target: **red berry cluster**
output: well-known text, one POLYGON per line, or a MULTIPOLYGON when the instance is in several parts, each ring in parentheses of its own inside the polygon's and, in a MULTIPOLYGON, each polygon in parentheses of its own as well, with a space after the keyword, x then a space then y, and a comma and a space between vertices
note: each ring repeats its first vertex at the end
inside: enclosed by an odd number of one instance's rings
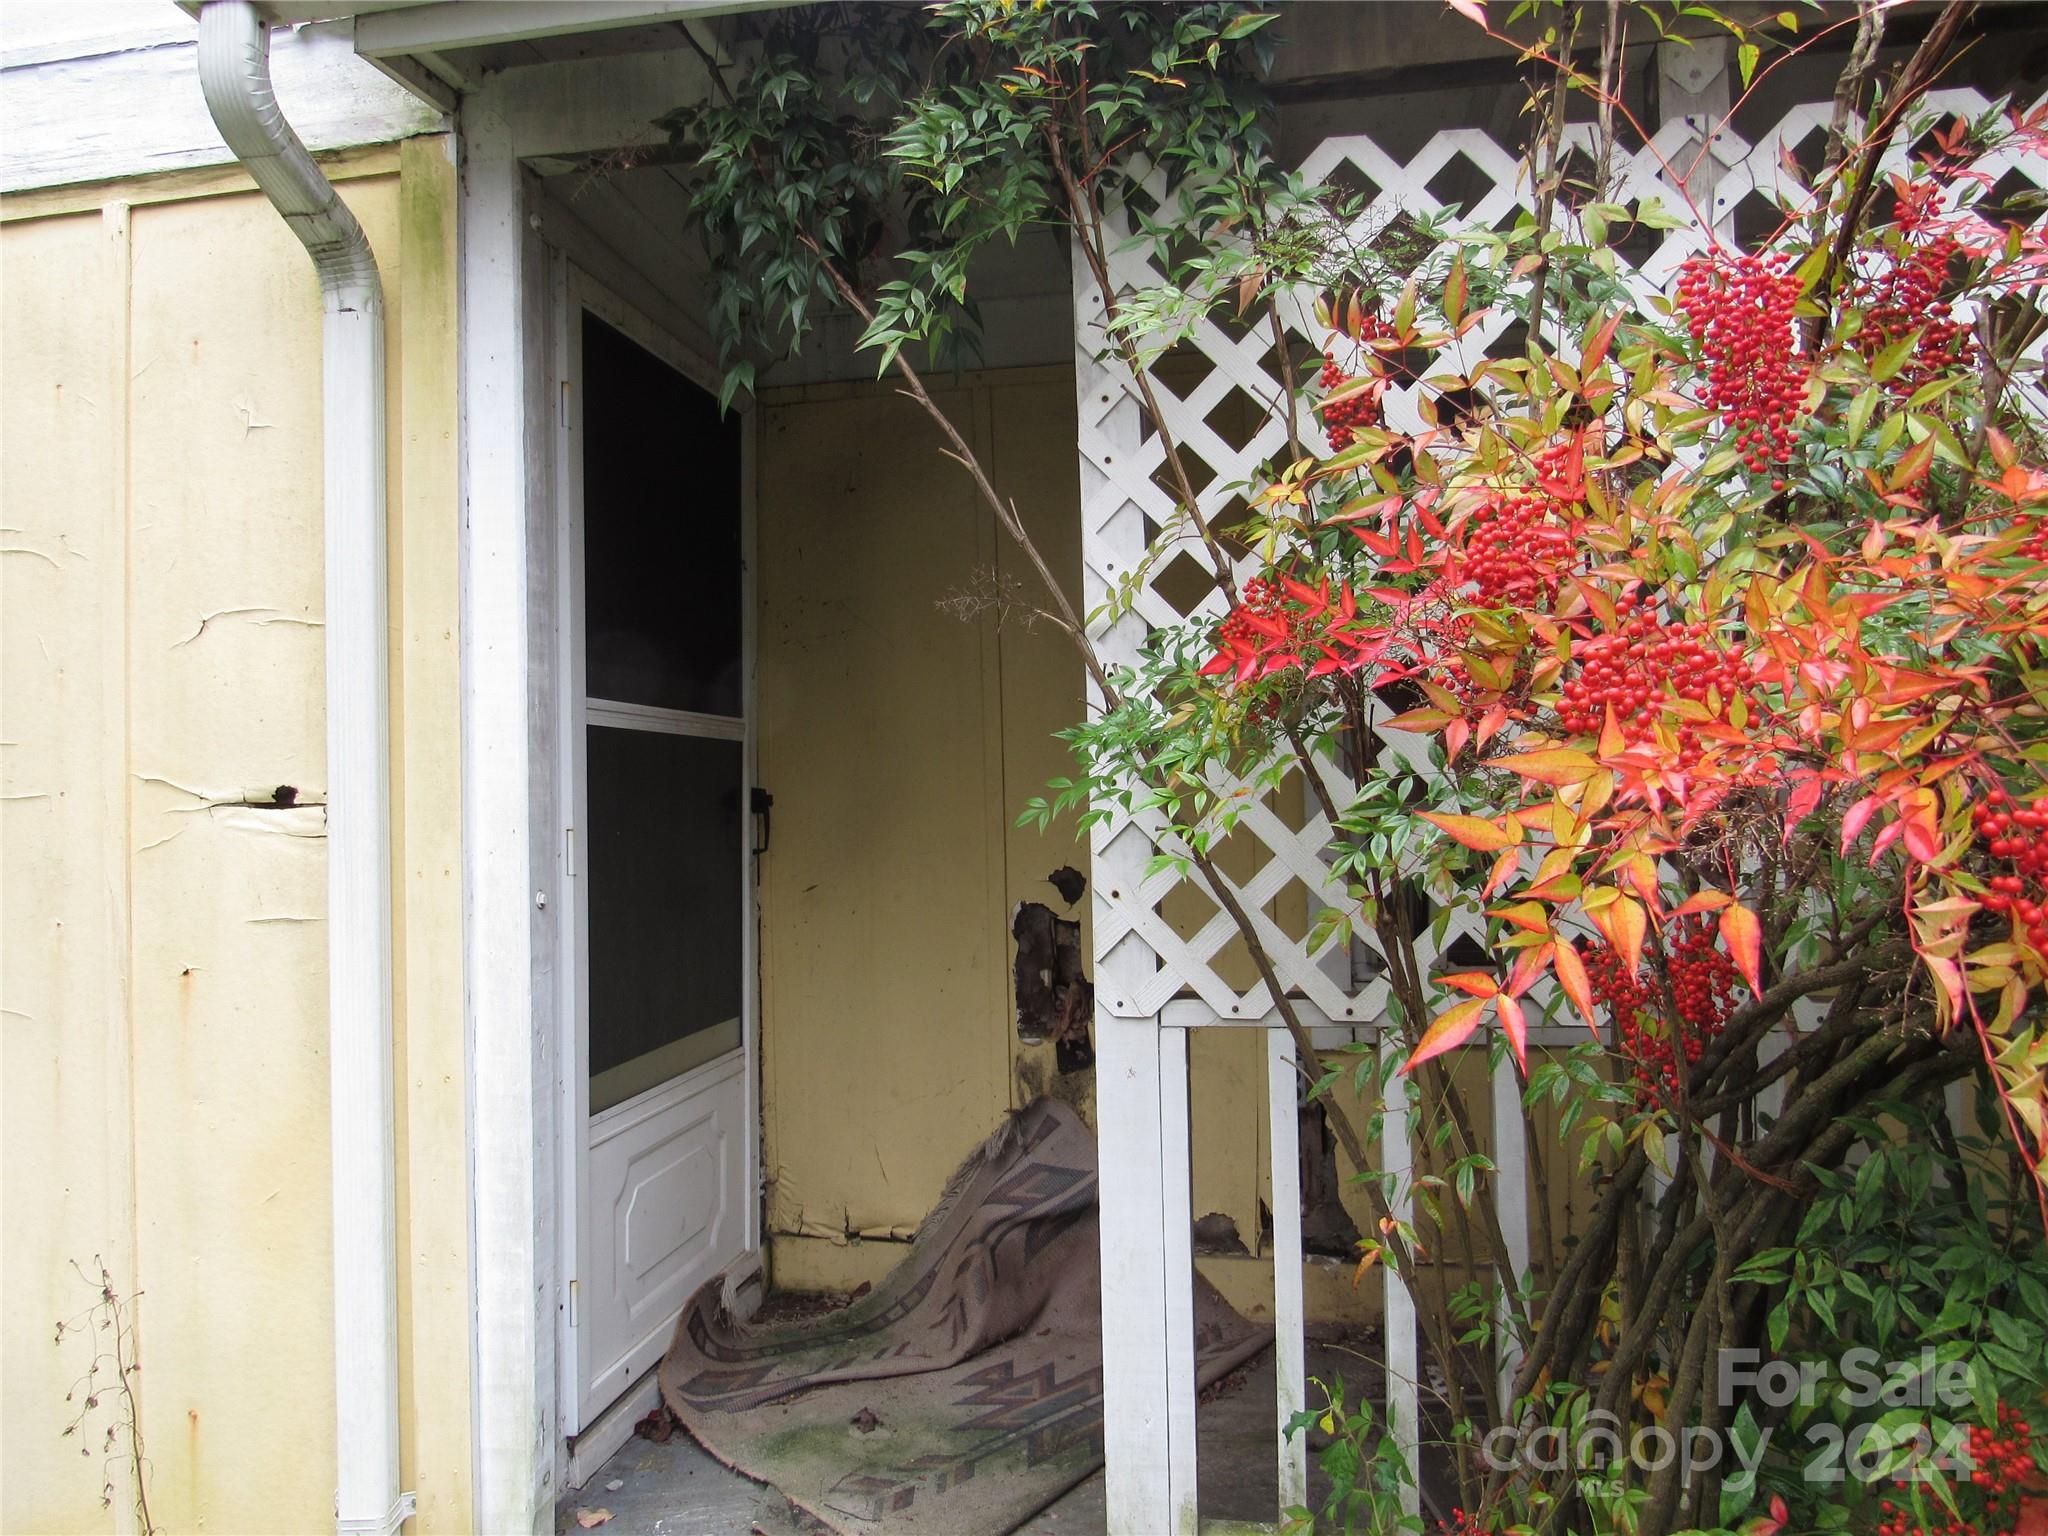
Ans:
POLYGON ((1450 1519, 1437 1521, 1437 1536, 1490 1536, 1487 1528, 1478 1515, 1468 1512, 1461 1507, 1455 1506, 1450 1510, 1450 1519))
MULTIPOLYGON (((1662 699, 1668 694, 1703 703, 1715 692, 1724 703, 1751 681, 1748 662, 1714 642, 1705 624, 1670 624, 1660 620, 1651 604, 1628 594, 1616 600, 1617 624, 1613 631, 1594 636, 1573 648, 1578 672, 1563 684, 1559 706, 1560 723, 1577 735, 1598 733, 1611 706, 1624 738, 1633 744, 1651 738, 1662 699)), ((1690 725, 1679 727, 1680 761, 1689 763, 1697 759, 1698 748, 1690 725)))
MULTIPOLYGON (((1641 972, 1626 972, 1619 954, 1604 942, 1580 946, 1595 1001, 1607 1010, 1622 1054, 1629 1059, 1643 1104, 1670 1104, 1679 1092, 1679 1051, 1674 1051, 1669 1031, 1660 1020, 1652 989, 1641 972)), ((1670 979, 1680 1015, 1678 1033, 1686 1069, 1697 1063, 1706 1044, 1718 1036, 1731 1008, 1739 976, 1730 958, 1718 948, 1707 921, 1696 916, 1680 920, 1668 943, 1670 979)))
POLYGON ((1255 619, 1286 621, 1284 592, 1278 583, 1263 577, 1256 577, 1246 582, 1241 591, 1240 602, 1219 624, 1217 634, 1218 643, 1225 647, 1256 645, 1271 637, 1272 630, 1254 623, 1255 619))
POLYGON ((1555 520, 1560 504, 1538 493, 1514 495, 1496 494, 1480 505, 1465 527, 1460 571, 1476 586, 1479 602, 1489 605, 1538 605, 1555 595, 1574 547, 1570 530, 1555 520))
POLYGON ((2032 1431, 2029 1424, 2012 1405, 2002 1402, 1997 1405, 1994 1426, 1971 1426, 1969 1433, 1969 1453, 1972 1466, 1971 1483, 1992 1490, 1992 1497, 2016 1491, 2032 1478, 2036 1467, 2031 1452, 2032 1431))
POLYGON ((1921 386, 1968 361, 1971 349, 1968 328, 1954 317, 1952 307, 1941 299, 1951 261, 1961 250, 1960 242, 1933 223, 1937 188, 1926 186, 1902 189, 1893 222, 1908 244, 1897 256, 1880 270, 1860 275, 1852 287, 1852 302, 1862 310, 1863 323, 1854 343, 1868 360, 1915 331, 1920 333, 1910 361, 1886 382, 1886 388, 1899 397, 1909 396, 1921 386))
POLYGON ((1718 947, 1716 933, 1703 916, 1696 914, 1679 919, 1668 946, 1672 988, 1678 1010, 1689 1032, 1688 1061, 1698 1059, 1699 1047, 1689 1036, 1696 1031, 1700 1042, 1717 1037, 1730 1012, 1741 977, 1731 958, 1718 947))
POLYGON ((1974 831, 1981 850, 1992 859, 2009 862, 2009 868, 1989 879, 1983 905, 1993 912, 2008 914, 2034 951, 2048 957, 2048 795, 2037 796, 2030 805, 2017 802, 2002 788, 1991 788, 1973 814, 1974 831))
MULTIPOLYGON (((1691 257, 1680 267, 1677 298, 1706 367, 1706 399, 1736 431, 1736 446, 1753 472, 1789 462, 1794 439, 1794 422, 1806 392, 1807 372, 1794 350, 1794 314, 1800 284, 1783 255, 1720 254, 1691 257)), ((1784 489, 1782 480, 1773 480, 1773 489, 1784 489)))
POLYGON ((2036 562, 2048 562, 2048 515, 2040 515, 2033 518, 2027 528, 2027 533, 2020 546, 2018 552, 2022 558, 2036 562))
POLYGON ((1979 1491, 1984 1507, 1974 1520, 1935 1513, 1933 1523, 1925 1523, 1911 1508, 1895 1501, 1909 1485, 1904 1479, 1893 1479, 1894 1497, 1880 1498, 1876 1536, 2013 1536, 2019 1523, 2021 1491, 2034 1474, 2030 1426, 2010 1404, 2000 1403, 1993 1426, 1970 1426, 1968 1444, 1971 1486, 1979 1491))
MULTIPOLYGON (((1376 427, 1383 418, 1381 391, 1366 388, 1344 399, 1321 404, 1328 440, 1333 450, 1341 450, 1351 445, 1358 430, 1376 427)), ((1354 377, 1338 366, 1333 351, 1324 351, 1324 365, 1318 377, 1318 386, 1327 393, 1352 382, 1354 377)), ((1389 339, 1394 335, 1391 327, 1376 315, 1362 319, 1358 340, 1363 343, 1389 339)))

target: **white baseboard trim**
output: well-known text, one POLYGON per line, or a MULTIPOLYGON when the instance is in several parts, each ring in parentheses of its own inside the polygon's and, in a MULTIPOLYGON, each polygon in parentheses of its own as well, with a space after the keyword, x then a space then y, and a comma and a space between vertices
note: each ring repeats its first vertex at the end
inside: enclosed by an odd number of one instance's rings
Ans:
POLYGON ((631 1438, 634 1425, 654 1408, 660 1399, 656 1370, 649 1370, 586 1429, 568 1440, 566 1489, 580 1489, 631 1438))

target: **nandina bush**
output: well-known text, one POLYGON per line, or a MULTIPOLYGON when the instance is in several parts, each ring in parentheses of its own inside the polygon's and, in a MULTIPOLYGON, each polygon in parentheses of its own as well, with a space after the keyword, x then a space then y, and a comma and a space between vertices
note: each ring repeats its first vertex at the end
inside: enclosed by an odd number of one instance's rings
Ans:
MULTIPOLYGON (((1825 1342, 1835 1320, 1797 1305, 1810 1277, 1773 1268, 1829 1179, 1886 1140, 1872 1106, 1939 1106, 1950 1084, 1973 1084, 2007 1162, 1996 1239, 2037 1267, 2047 1217, 2041 995, 2048 973, 2048 498, 2036 345, 2048 253, 2034 215, 1995 217, 1988 166, 2042 153, 2048 112, 2022 105, 1955 122, 1912 106, 1910 73, 1879 92, 1864 139, 1848 132, 1765 249, 1732 249, 1696 211, 1588 206, 1508 233, 1453 232, 1401 282, 1305 262, 1269 221, 1246 261, 1318 276, 1326 338, 1308 398, 1324 433, 1253 491, 1251 518, 1225 532, 1264 558, 1222 617, 1158 632, 1115 709, 1072 733, 1098 800, 1171 761, 1168 783, 1140 793, 1189 825, 1158 861, 1195 869, 1288 758, 1335 762, 1353 795, 1323 805, 1350 903, 1324 913, 1318 937, 1364 943, 1388 975, 1416 1116, 1437 1167, 1415 1178, 1416 1224, 1385 1221, 1364 1256, 1406 1266, 1459 1404, 1483 1402, 1483 1373, 1458 1363, 1458 1344, 1491 1339, 1502 1305, 1527 1347, 1512 1403, 1490 1412, 1731 1431, 1739 1405, 1721 1401, 1714 1365, 1727 1349, 1825 1342), (1443 1058, 1490 1026, 1542 1096, 1572 1097, 1582 1156, 1605 1190, 1579 1243, 1516 1319, 1517 1275, 1453 1292, 1424 1254, 1488 1270, 1469 1170, 1486 1166, 1443 1058), (1631 222, 1686 230, 1697 244, 1663 294, 1626 281, 1601 230, 1631 222), (1418 936, 1428 911, 1480 914, 1494 966, 1430 964, 1418 936), (1536 1016, 1583 1020, 1590 1043, 1574 1062, 1531 1062, 1527 1034, 1536 1016), (1548 341, 1493 359, 1467 338, 1503 308, 1548 341), (1390 732, 1429 739, 1431 770, 1386 749, 1390 732), (1928 146, 1880 175, 1879 146, 1893 135, 1928 146), (1385 402, 1406 388, 1421 426, 1395 428, 1385 402)), ((1647 1531, 1734 1517, 1758 1489, 1665 1471, 1618 1478, 1489 1472, 1455 1432, 1466 1461, 1461 1518, 1484 1530, 1548 1509, 1647 1531)), ((2018 1288, 2013 1270, 1980 1298, 2020 1348, 1917 1320, 1989 1383, 1978 1440, 2038 1409, 2048 1292, 2018 1288)), ((1931 1530, 2008 1530, 2017 1505, 1967 1477, 1942 1523, 1930 1483, 1911 1482, 1911 1507, 1931 1530)), ((1853 1508, 1863 1530, 1909 1518, 1864 1493, 1786 1486, 1788 1519, 1853 1508)), ((1879 1444, 1864 1472, 1941 1474, 1939 1433, 1879 1444)), ((1351 1074, 1369 1100, 1383 1081, 1370 1055, 1351 1074)), ((1559 55, 1560 79, 1598 90, 1559 55)))
MULTIPOLYGON (((1402 1270, 1448 1401, 1430 1428, 1452 1444, 1459 1528, 1656 1531, 1753 1519, 1757 1528, 2008 1529, 2010 1479, 2044 1453, 2032 1433, 2048 1354, 2042 992, 2048 981, 2048 476, 2039 359, 2048 253, 2033 206, 1999 192, 2001 168, 2043 156, 2048 113, 2026 101, 1952 121, 1925 100, 1968 43, 1968 5, 1943 6, 1901 67, 1876 68, 1883 8, 1749 23, 1689 5, 1684 24, 1729 37, 1745 92, 1820 35, 1854 33, 1820 164, 1789 192, 1778 231, 1738 250, 1689 199, 1700 156, 1665 166, 1660 197, 1620 197, 1610 168, 1651 145, 1618 88, 1624 41, 1678 26, 1670 7, 1519 7, 1512 33, 1471 0, 1453 7, 1520 49, 1531 80, 1530 213, 1500 232, 1420 217, 1383 239, 1355 198, 1276 171, 1256 72, 1272 18, 1231 5, 1112 6, 955 0, 925 14, 835 12, 821 34, 778 15, 735 51, 742 79, 674 119, 721 275, 714 315, 736 389, 829 304, 846 308, 1047 584, 1042 615, 1075 643, 1094 707, 1068 734, 1082 770, 1026 815, 1154 816, 1160 854, 1233 919, 1377 1217, 1358 1258, 1402 1270), (1070 238, 1179 508, 1139 572, 1095 615, 1076 615, 997 484, 925 391, 921 370, 971 333, 975 253, 1041 224, 1070 238), (1394 1051, 1318 1053, 1217 853, 1251 803, 1293 770, 1317 804, 1334 891, 1309 947, 1357 946, 1387 984, 1394 1051), (1918 1420, 1931 1437, 1971 1424, 1991 1483, 1948 1472, 1892 1418, 1838 1394, 1832 1423, 1878 1436, 1851 1484, 1815 1484, 1813 1445, 1755 1392, 1721 1393, 1714 1362, 1731 1348, 1825 1359, 1851 1344, 1902 1354, 1925 1343, 1968 1365, 1975 1406, 1918 1420), (1321 355, 1270 400, 1289 446, 1246 487, 1242 522, 1213 527, 1178 447, 1155 364, 1200 319, 1285 340, 1283 304, 1312 295, 1321 355), (1482 1045, 1526 1072, 1526 1100, 1560 1104, 1571 1157, 1598 1194, 1569 1247, 1543 1230, 1531 1274, 1509 1272, 1485 1157, 1449 1053, 1482 1045), (1534 1422, 1701 1431, 1770 1451, 1762 1484, 1662 1470, 1486 1466, 1485 1430, 1534 1422), (1111 666, 1090 637, 1127 613, 1144 569, 1199 550, 1225 608, 1152 633, 1138 666, 1111 666), (1404 1185, 1372 1167, 1362 1116, 1401 1071, 1422 1165, 1404 1185), (1119 278, 1107 216, 1150 175, 1137 239, 1165 280, 1148 288, 1119 278), (1486 963, 1441 964, 1430 935, 1460 909, 1482 921, 1486 963), (1675 234, 1691 251, 1660 290, 1620 255, 1675 234), (1592 102, 1600 129, 1589 173, 1561 153, 1573 95, 1592 102), (1576 1050, 1532 1050, 1535 1020, 1584 1025, 1576 1050), (1484 1353, 1512 1345, 1522 1363, 1503 1401, 1484 1353), (1527 341, 1505 358, 1480 343, 1506 317, 1527 341), (1956 1086, 1973 1095, 1982 1137, 1947 1112, 1956 1086)), ((1574 1169, 1537 1145, 1538 1178, 1574 1169)))

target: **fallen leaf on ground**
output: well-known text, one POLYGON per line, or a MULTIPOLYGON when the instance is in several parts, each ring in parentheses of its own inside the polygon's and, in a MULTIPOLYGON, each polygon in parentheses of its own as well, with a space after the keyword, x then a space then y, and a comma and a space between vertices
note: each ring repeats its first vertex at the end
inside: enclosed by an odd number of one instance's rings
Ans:
POLYGON ((616 1491, 620 1489, 624 1486, 624 1479, 615 1478, 607 1482, 605 1486, 607 1491, 616 1491))
POLYGON ((576 1512, 575 1517, 577 1524, 584 1529, 591 1529, 609 1522, 614 1518, 609 1508, 586 1509, 580 1508, 576 1512))

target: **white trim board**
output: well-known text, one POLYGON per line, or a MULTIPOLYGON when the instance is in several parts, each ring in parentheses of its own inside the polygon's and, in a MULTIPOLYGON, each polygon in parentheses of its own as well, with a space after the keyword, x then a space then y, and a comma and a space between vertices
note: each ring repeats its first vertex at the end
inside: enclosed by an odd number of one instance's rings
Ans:
MULTIPOLYGON (((162 29, 138 30, 131 45, 78 57, 48 57, 49 48, 9 57, 0 79, 0 194, 234 162, 207 112, 197 81, 197 27, 187 23, 189 36, 165 39, 162 29)), ((313 26, 277 31, 272 40, 272 66, 279 104, 311 152, 382 143, 446 129, 448 120, 356 55, 343 28, 313 26)), ((178 13, 167 4, 164 8, 175 25, 178 13)))
POLYGON ((537 592, 544 599, 553 558, 546 544, 534 550, 534 526, 551 516, 538 365, 546 360, 537 246, 526 221, 527 189, 503 125, 488 114, 465 114, 461 190, 461 760, 464 890, 465 1031, 470 1139, 474 1524, 491 1532, 551 1531, 555 1490, 555 1312, 558 1268, 554 1219, 555 1007, 548 978, 553 916, 536 906, 552 889, 557 869, 535 853, 536 829, 553 826, 552 771, 536 746, 529 688, 546 682, 549 659, 532 644, 537 592))

